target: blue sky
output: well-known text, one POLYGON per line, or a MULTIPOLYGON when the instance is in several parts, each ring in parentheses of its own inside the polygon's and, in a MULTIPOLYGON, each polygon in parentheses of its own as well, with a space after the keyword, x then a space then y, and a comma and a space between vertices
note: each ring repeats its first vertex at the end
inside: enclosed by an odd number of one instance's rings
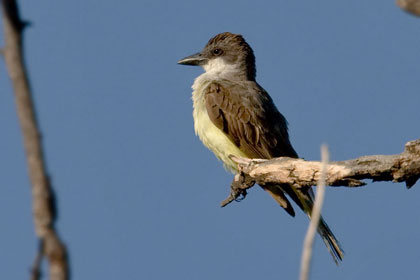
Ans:
MULTIPOLYGON (((344 160, 370 154, 399 154, 407 141, 419 138, 420 20, 403 12, 391 1, 261 1, 214 1, 200 2, 194 1, 124 1, 124 5, 111 1, 48 1, 38 2, 20 1, 23 17, 33 23, 25 32, 25 51, 50 173, 58 197, 59 213, 58 230, 69 248, 73 279, 297 279, 302 245, 308 222, 303 213, 292 219, 262 190, 254 187, 245 200, 221 209, 218 203, 227 196, 232 177, 194 135, 192 118, 191 85, 202 69, 176 65, 179 59, 200 50, 211 36, 226 31, 243 34, 254 50, 257 61, 257 80, 272 96, 279 110, 288 118, 292 143, 301 157, 318 161, 322 142, 329 145, 332 160, 344 160)), ((420 183, 408 191, 403 184, 375 183, 359 189, 327 188, 324 216, 347 252, 341 266, 336 267, 321 241, 317 238, 311 279, 415 279, 420 265, 420 183)), ((26 279, 36 251, 36 242, 31 214, 30 188, 12 91, 5 70, 4 61, 0 59, 0 126, 2 130, 0 144, 0 218, 2 225, 0 243, 3 279, 26 279)), ((0 32, 0 45, 5 40, 0 32)))

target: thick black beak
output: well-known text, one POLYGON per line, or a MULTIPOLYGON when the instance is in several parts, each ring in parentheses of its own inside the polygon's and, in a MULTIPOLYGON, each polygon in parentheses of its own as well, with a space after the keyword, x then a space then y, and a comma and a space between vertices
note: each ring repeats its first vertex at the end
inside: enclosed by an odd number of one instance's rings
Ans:
POLYGON ((197 53, 190 56, 184 58, 178 61, 178 64, 185 65, 199 66, 205 64, 207 61, 207 59, 203 57, 201 53, 197 53))

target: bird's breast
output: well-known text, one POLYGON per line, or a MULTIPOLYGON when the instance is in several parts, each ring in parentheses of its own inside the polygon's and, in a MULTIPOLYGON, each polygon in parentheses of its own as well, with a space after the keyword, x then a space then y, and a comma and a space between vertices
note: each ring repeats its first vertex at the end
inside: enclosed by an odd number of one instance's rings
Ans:
POLYGON ((229 155, 233 155, 241 157, 246 157, 246 155, 229 139, 225 133, 213 124, 208 115, 205 100, 205 90, 211 81, 207 80, 205 74, 203 74, 196 79, 193 85, 193 92, 192 96, 193 102, 193 113, 195 132, 199 137, 203 144, 213 152, 224 164, 225 168, 234 173, 237 173, 237 166, 229 157, 229 155))

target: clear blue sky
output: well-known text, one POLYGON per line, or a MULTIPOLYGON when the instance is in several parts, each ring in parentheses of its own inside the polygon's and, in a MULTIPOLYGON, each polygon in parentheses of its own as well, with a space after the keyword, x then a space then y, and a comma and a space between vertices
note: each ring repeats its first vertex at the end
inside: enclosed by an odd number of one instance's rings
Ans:
MULTIPOLYGON (((372 0, 338 1, 153 1, 20 1, 24 18, 34 23, 25 31, 25 50, 50 173, 58 196, 59 214, 58 228, 70 251, 73 279, 297 279, 303 238, 307 227, 307 218, 301 213, 292 219, 259 188, 252 189, 245 201, 220 209, 219 202, 227 196, 232 177, 194 135, 192 116, 191 85, 202 69, 176 65, 179 59, 200 50, 211 36, 224 31, 243 34, 255 51, 257 62, 257 80, 269 92, 290 124, 291 139, 299 155, 307 159, 318 160, 321 143, 328 143, 332 160, 343 160, 370 154, 392 154, 401 152, 406 142, 420 137, 420 19, 405 14, 391 1, 372 0)), ((376 183, 360 189, 332 188, 327 189, 324 216, 346 250, 344 262, 337 268, 321 241, 317 238, 311 279, 417 279, 420 262, 420 184, 407 191, 403 184, 376 183)), ((26 279, 36 251, 36 244, 31 213, 30 188, 12 91, 1 58, 0 77, 0 219, 1 223, 0 258, 2 279, 26 279)))

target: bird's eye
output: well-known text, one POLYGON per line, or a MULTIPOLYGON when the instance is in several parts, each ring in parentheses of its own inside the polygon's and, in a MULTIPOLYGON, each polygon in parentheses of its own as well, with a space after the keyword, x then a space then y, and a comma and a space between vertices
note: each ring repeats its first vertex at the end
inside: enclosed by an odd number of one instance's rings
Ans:
POLYGON ((214 55, 220 55, 224 52, 220 49, 214 49, 213 52, 214 55))

